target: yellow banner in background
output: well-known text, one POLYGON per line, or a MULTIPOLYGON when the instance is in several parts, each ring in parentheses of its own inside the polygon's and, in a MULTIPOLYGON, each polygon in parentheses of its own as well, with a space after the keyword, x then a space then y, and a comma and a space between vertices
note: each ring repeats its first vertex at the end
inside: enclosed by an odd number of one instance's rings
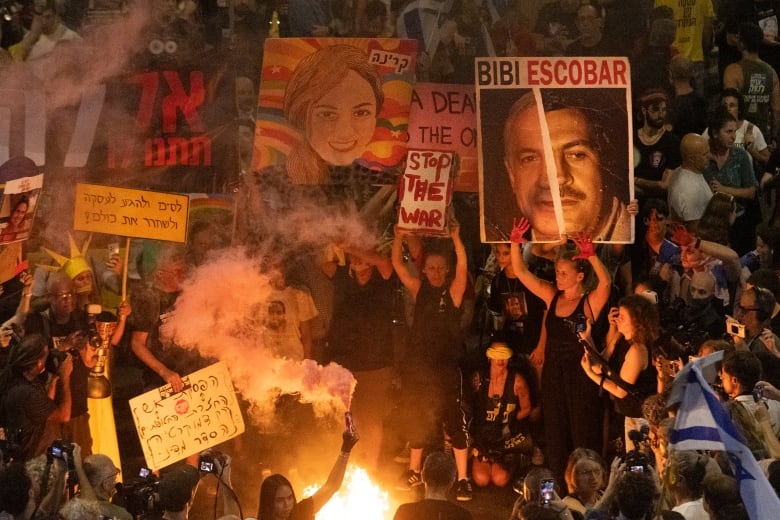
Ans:
POLYGON ((79 183, 76 187, 76 191, 73 228, 78 230, 118 235, 129 237, 161 240, 185 243, 186 239, 189 197, 184 195, 79 183))

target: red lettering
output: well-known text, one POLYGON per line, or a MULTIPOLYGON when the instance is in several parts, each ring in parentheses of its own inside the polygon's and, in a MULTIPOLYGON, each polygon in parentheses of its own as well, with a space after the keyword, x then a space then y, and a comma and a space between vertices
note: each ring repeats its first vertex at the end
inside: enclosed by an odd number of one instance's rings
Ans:
POLYGON ((593 60, 584 60, 585 76, 585 85, 593 85, 597 84, 598 79, 597 75, 596 66, 596 62, 593 60))
POLYGON ((177 131, 176 118, 177 109, 181 110, 192 132, 205 132, 205 126, 201 120, 197 110, 205 102, 205 90, 202 71, 190 71, 190 93, 186 93, 179 77, 178 71, 163 71, 162 73, 171 91, 169 95, 165 96, 162 101, 162 112, 163 122, 162 129, 164 133, 173 133, 177 131))
POLYGON ((536 85, 540 83, 537 77, 538 72, 539 60, 529 60, 527 63, 527 76, 529 85, 536 85))
POLYGON ((628 83, 626 77, 626 63, 623 61, 614 61, 613 64, 613 81, 617 84, 627 85, 628 83))
POLYGON ((567 66, 566 62, 558 60, 555 64, 555 79, 556 83, 561 84, 566 82, 567 80, 566 66, 567 66))

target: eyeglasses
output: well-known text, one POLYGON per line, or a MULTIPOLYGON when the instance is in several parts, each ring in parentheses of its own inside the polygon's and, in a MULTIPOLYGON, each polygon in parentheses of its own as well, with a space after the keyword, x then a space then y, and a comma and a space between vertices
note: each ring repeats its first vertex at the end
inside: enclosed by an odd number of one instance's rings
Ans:
POLYGON ((576 470, 575 472, 577 475, 582 476, 598 476, 602 474, 602 470, 599 468, 592 468, 594 469, 576 470))
POLYGON ((53 294, 52 297, 57 300, 64 301, 71 300, 74 296, 73 292, 63 292, 61 293, 53 294))

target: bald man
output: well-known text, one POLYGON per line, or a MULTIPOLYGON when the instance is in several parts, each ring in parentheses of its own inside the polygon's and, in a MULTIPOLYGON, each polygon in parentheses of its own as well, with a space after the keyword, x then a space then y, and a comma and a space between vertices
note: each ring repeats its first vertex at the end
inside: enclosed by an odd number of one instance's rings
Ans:
POLYGON ((712 196, 712 192, 703 175, 703 171, 709 160, 709 144, 705 138, 697 134, 689 133, 684 136, 681 142, 680 149, 682 160, 681 166, 673 172, 668 191, 668 203, 671 215, 675 220, 682 221, 690 229, 700 219, 712 196))

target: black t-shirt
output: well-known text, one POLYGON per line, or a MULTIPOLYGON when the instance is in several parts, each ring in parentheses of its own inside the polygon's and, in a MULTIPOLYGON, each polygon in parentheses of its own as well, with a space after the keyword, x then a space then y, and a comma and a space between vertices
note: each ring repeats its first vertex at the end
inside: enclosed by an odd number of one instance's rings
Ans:
POLYGON ((516 278, 508 278, 503 269, 492 279, 489 306, 491 311, 504 316, 503 327, 500 331, 496 331, 496 340, 505 341, 513 350, 515 354, 529 354, 537 346, 542 326, 542 319, 547 305, 542 300, 531 292, 516 278))
POLYGON ((397 280, 394 276, 385 281, 375 269, 366 285, 360 286, 355 279, 350 276, 348 268, 344 267, 338 269, 334 277, 334 309, 330 327, 329 344, 332 360, 351 370, 375 370, 392 365, 393 359, 392 327, 393 305, 397 280))
POLYGON ((432 519, 443 520, 472 520, 473 517, 469 511, 458 505, 445 500, 428 499, 424 499, 414 503, 401 504, 394 515, 394 520, 428 520, 432 519))
POLYGON ((689 133, 701 134, 706 127, 705 117, 706 113, 706 102, 694 91, 687 94, 673 97, 671 103, 669 120, 673 127, 673 133, 680 139, 689 133))
POLYGON ((47 418, 56 410, 56 404, 48 398, 45 388, 37 379, 30 381, 19 374, 13 381, 2 402, 4 415, 1 422, 11 431, 20 430, 21 434, 18 440, 24 451, 26 459, 39 455, 42 451, 39 447, 48 444, 59 436, 58 432, 53 431, 46 433, 47 418))
POLYGON ((680 166, 681 162, 680 147, 680 139, 675 135, 670 132, 665 131, 659 140, 655 143, 651 145, 646 145, 639 139, 637 130, 634 137, 634 144, 636 151, 638 151, 640 160, 634 171, 634 176, 648 180, 657 181, 662 180, 663 173, 667 169, 672 170, 680 166))
POLYGON ((58 343, 72 333, 78 331, 87 332, 86 316, 83 310, 79 309, 75 309, 71 314, 67 322, 60 324, 54 319, 50 307, 39 313, 30 314, 25 321, 24 328, 26 334, 35 333, 41 334, 46 340, 50 350, 56 349, 58 343))

